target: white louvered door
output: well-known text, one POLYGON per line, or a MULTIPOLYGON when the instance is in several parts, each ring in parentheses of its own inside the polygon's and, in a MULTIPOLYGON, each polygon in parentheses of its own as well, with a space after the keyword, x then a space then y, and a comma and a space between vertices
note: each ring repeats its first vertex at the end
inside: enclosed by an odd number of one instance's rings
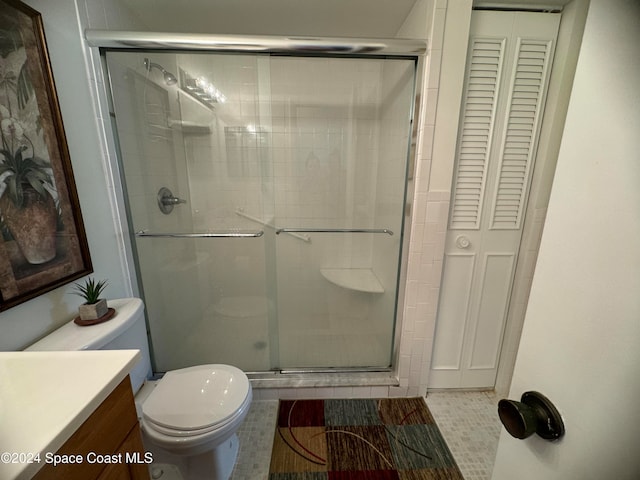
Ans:
POLYGON ((527 200, 545 97, 560 18, 560 14, 517 12, 474 11, 472 17, 463 103, 461 115, 442 283, 429 384, 429 388, 481 388, 494 386, 527 200))

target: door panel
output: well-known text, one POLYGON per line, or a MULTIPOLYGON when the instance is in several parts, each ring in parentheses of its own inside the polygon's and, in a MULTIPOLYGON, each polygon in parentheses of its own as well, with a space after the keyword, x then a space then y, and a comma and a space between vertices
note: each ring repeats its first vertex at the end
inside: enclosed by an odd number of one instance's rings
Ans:
POLYGON ((469 303, 471 296, 471 290, 474 266, 476 255, 472 253, 468 254, 448 254, 445 259, 445 273, 442 283, 442 288, 447 290, 458 289, 458 297, 448 296, 441 301, 439 314, 442 319, 442 328, 438 331, 441 341, 435 344, 432 362, 433 375, 439 375, 439 371, 459 371, 461 364, 461 359, 464 337, 465 322, 469 308, 469 303))
POLYGON ((494 193, 491 225, 491 229, 508 229, 519 230, 522 225, 522 220, 535 152, 536 137, 544 98, 544 88, 548 77, 553 41, 526 40, 519 37, 516 48, 516 59, 508 108, 499 167, 497 177, 497 183, 494 193))
POLYGON ((612 0, 590 3, 569 105, 542 238, 509 398, 519 400, 525 391, 540 391, 555 404, 564 419, 566 435, 557 442, 549 442, 535 435, 523 440, 513 438, 503 428, 492 475, 492 480, 598 480, 603 479, 638 480, 640 470, 640 411, 638 407, 640 351, 637 344, 640 337, 640 252, 635 241, 629 249, 624 240, 640 238, 640 163, 640 111, 638 100, 640 65, 638 59, 640 3, 631 1, 612 0), (580 227, 579 241, 571 241, 577 237, 575 225, 580 227))
POLYGON ((539 13, 474 11, 472 17, 468 56, 449 224, 445 248, 444 281, 442 285, 431 374, 429 388, 489 388, 494 386, 522 230, 523 219, 536 151, 537 141, 560 15, 539 13), (478 257, 471 270, 463 280, 449 259, 462 252, 478 257), (443 353, 459 355, 456 360, 441 361, 443 353), (466 307, 451 307, 462 300, 466 307))
POLYGON ((504 58, 505 39, 478 38, 472 40, 469 49, 467 80, 464 102, 463 119, 459 139, 457 164, 450 221, 450 228, 469 229, 479 229, 486 182, 487 166, 494 126, 498 91, 504 58))
POLYGON ((469 364, 471 370, 495 369, 497 365, 497 355, 501 338, 498 334, 501 329, 501 325, 507 311, 514 260, 514 254, 489 253, 485 257, 483 268, 484 274, 481 289, 479 293, 479 301, 476 326, 469 364))

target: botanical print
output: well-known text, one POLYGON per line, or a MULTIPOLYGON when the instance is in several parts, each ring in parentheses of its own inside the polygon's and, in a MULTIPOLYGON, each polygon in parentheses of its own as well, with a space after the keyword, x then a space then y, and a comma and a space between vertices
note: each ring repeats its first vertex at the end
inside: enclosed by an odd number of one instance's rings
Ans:
POLYGON ((49 75, 45 46, 42 42, 40 15, 29 7, 14 0, 0 0, 0 240, 0 309, 4 309, 71 280, 87 272, 90 262, 78 209, 69 161, 52 80, 49 75))
POLYGON ((0 28, 0 131, 2 142, 0 153, 0 205, 3 218, 3 236, 6 241, 13 237, 28 264, 41 264, 52 260, 56 254, 56 235, 58 215, 58 196, 41 124, 42 120, 27 65, 26 51, 19 31, 12 23, 1 22, 0 28), (24 228, 26 223, 33 228, 24 228))

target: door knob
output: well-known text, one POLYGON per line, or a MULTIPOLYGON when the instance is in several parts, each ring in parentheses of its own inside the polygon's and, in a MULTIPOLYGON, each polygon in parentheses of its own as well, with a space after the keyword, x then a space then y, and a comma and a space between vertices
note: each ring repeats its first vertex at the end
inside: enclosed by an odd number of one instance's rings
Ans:
POLYGON ((506 399, 500 400, 498 404, 498 413, 501 421, 508 433, 519 439, 524 439, 536 433, 541 437, 548 440, 556 440, 563 436, 565 432, 562 417, 550 400, 538 392, 530 391, 523 394, 520 402, 506 399))
POLYGON ((463 235, 459 235, 456 239, 455 243, 458 248, 465 249, 470 247, 471 243, 468 237, 467 237, 463 235))

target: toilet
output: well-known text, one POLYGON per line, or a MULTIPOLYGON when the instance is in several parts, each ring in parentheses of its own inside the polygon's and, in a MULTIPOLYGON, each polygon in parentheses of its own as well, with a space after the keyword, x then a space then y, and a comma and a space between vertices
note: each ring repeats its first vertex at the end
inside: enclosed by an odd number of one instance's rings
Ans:
POLYGON ((145 322, 143 302, 137 298, 108 300, 109 307, 116 309, 116 314, 110 321, 83 328, 71 321, 26 349, 33 351, 140 349, 142 358, 130 373, 145 449, 153 454, 154 459, 150 469, 152 478, 166 480, 227 480, 233 471, 239 448, 236 432, 246 416, 252 401, 252 388, 247 376, 237 367, 219 364, 201 365, 169 371, 158 381, 148 381, 152 374, 145 322))

